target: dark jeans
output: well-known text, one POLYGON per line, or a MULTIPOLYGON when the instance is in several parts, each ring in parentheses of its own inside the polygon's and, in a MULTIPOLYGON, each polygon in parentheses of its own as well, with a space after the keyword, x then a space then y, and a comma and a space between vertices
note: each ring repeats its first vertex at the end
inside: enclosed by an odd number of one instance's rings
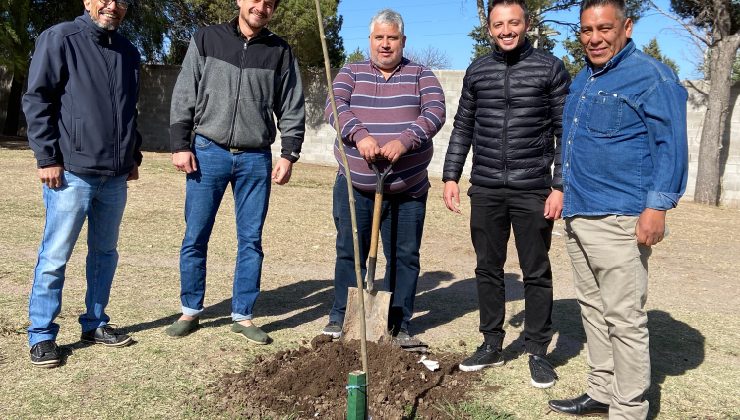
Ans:
POLYGON ((528 353, 541 355, 545 354, 552 337, 551 315, 553 302, 552 275, 548 252, 550 247, 553 222, 544 218, 544 205, 550 190, 523 191, 504 188, 488 188, 473 185, 468 193, 471 199, 471 235, 477 258, 476 277, 480 310, 480 330, 486 342, 501 348, 504 337, 505 299, 504 266, 507 254, 507 245, 512 227, 523 277, 525 301, 525 348, 528 353))
MULTIPOLYGON (((389 317, 389 329, 408 329, 413 310, 417 282, 420 270, 420 248, 424 225, 427 194, 417 198, 402 194, 384 194, 382 207, 380 231, 386 266, 383 289, 393 293, 389 317)), ((356 279, 354 265, 354 252, 351 222, 348 199, 347 182, 344 175, 338 175, 333 189, 333 215, 337 231, 336 246, 336 259, 334 284, 335 296, 329 319, 343 324, 347 301, 348 286, 356 287, 356 279)), ((366 273, 366 262, 370 246, 374 193, 363 193, 353 189, 354 194, 362 273, 363 279, 366 273)))

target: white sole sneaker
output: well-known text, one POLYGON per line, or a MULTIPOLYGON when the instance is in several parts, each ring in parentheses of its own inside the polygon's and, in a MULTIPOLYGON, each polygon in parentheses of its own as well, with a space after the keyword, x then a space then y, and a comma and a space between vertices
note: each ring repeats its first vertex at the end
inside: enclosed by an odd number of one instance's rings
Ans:
POLYGON ((502 361, 491 364, 473 365, 467 365, 459 364, 458 366, 461 371, 468 372, 478 371, 488 367, 497 366, 501 366, 505 363, 502 359, 502 361))
POLYGON ((546 383, 541 383, 537 382, 532 379, 531 382, 530 382, 533 387, 540 389, 544 389, 552 387, 555 383, 557 381, 553 381, 546 383))
POLYGON ((332 339, 338 339, 341 337, 342 333, 340 332, 332 332, 322 331, 323 336, 324 335, 327 335, 332 337, 332 339))

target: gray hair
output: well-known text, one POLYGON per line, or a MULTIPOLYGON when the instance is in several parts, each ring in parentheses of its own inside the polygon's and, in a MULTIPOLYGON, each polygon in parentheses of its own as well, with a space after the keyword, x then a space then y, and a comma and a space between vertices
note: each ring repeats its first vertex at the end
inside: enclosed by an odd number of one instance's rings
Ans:
POLYGON ((371 19, 369 27, 369 31, 372 33, 374 25, 377 23, 394 25, 397 26, 401 34, 404 35, 404 25, 403 20, 400 14, 395 11, 391 9, 385 9, 380 11, 371 19))

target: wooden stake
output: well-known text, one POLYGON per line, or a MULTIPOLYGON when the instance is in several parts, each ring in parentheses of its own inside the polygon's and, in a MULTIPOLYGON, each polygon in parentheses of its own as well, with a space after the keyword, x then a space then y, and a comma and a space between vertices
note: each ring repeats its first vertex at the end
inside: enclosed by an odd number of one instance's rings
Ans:
POLYGON ((367 406, 366 381, 367 377, 365 372, 359 371, 354 371, 349 373, 348 377, 349 387, 348 385, 347 406, 347 420, 367 420, 367 406))

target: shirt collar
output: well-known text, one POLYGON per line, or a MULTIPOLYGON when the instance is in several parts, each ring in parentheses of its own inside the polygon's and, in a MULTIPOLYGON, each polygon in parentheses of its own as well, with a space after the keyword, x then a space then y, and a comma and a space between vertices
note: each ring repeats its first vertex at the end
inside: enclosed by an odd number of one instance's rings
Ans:
MULTIPOLYGON (((239 27, 238 21, 239 17, 236 17, 230 21, 230 25, 235 35, 244 39, 247 40, 247 37, 243 35, 239 27)), ((258 39, 272 35, 271 31, 264 26, 257 34, 248 40, 249 41, 253 40, 258 39)))
POLYGON ((632 39, 628 37, 628 40, 624 47, 602 67, 596 70, 588 61, 584 56, 585 61, 586 59, 587 66, 592 74, 598 74, 607 71, 612 68, 616 67, 619 63, 623 61, 633 53, 636 49, 635 45, 632 39))
MULTIPOLYGON (((400 70, 411 61, 404 57, 403 56, 400 62, 396 68, 390 73, 391 77, 393 75, 400 70)), ((380 69, 374 64, 372 60, 369 60, 370 66, 377 71, 382 73, 380 69)))

